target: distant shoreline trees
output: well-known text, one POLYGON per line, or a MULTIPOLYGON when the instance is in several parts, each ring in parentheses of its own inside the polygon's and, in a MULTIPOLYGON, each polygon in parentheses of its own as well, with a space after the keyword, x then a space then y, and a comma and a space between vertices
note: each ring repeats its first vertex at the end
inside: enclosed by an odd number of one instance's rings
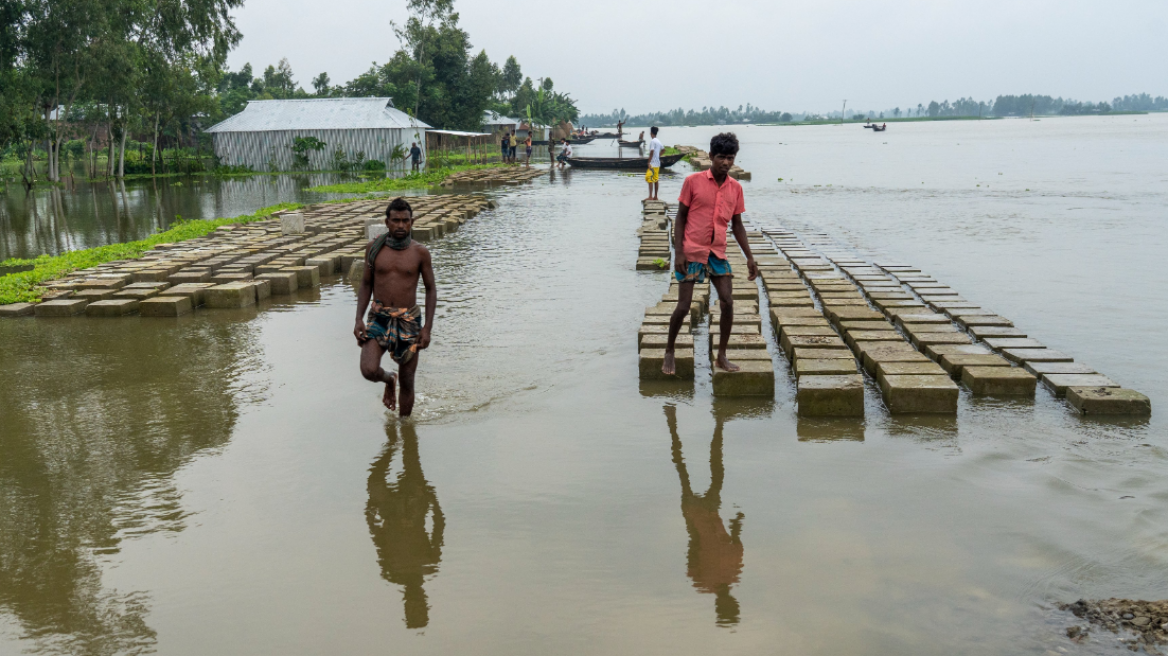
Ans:
MULTIPOLYGON (((1168 98, 1145 93, 1114 98, 1111 103, 1104 102, 1094 103, 1041 95, 1001 95, 991 101, 979 101, 972 98, 960 98, 955 101, 932 101, 902 110, 899 106, 891 109, 866 111, 849 110, 847 118, 851 120, 898 118, 941 118, 1004 117, 1038 115, 1096 115, 1114 112, 1149 111, 1168 111, 1168 98)), ((833 119, 841 118, 840 111, 818 113, 805 111, 797 113, 761 110, 748 104, 735 110, 703 107, 700 111, 680 109, 631 115, 623 109, 615 109, 609 114, 589 113, 579 117, 582 123, 592 126, 611 126, 622 120, 631 125, 706 125, 756 123, 778 123, 833 119)))

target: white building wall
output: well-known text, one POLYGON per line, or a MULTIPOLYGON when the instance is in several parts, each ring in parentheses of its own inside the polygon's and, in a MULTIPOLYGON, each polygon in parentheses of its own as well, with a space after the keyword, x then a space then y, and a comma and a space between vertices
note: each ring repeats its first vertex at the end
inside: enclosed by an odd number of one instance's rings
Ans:
POLYGON ((294 137, 314 137, 326 144, 321 151, 309 153, 309 170, 327 170, 333 168, 333 154, 339 148, 353 161, 358 152, 364 152, 366 160, 375 159, 392 166, 389 156, 396 145, 401 144, 407 155, 411 142, 417 142, 425 157, 425 129, 383 128, 377 129, 319 130, 291 130, 248 132, 212 132, 214 150, 222 165, 248 166, 257 171, 293 171, 294 155, 292 149, 294 137))

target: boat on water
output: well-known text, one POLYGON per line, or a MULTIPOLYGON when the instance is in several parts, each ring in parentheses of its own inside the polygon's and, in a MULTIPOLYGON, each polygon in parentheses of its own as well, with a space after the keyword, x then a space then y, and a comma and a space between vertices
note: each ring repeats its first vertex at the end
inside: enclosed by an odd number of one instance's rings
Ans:
POLYGON ((644 145, 644 141, 635 141, 617 140, 620 147, 636 148, 640 148, 644 145))
MULTIPOLYGON (((579 157, 570 157, 565 160, 574 167, 583 168, 608 169, 624 169, 643 170, 648 168, 649 157, 621 158, 579 157)), ((682 159, 684 155, 679 154, 665 155, 661 156, 661 167, 666 169, 682 159)))
POLYGON ((867 129, 872 129, 876 132, 884 131, 888 128, 886 124, 882 125, 878 125, 873 123, 874 124, 867 124, 862 126, 867 129))

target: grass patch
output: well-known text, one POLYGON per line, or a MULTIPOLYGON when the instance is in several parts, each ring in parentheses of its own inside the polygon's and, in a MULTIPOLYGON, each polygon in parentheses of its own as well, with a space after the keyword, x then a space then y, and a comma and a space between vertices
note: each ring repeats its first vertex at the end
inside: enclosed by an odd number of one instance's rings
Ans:
POLYGON ((0 262, 0 266, 33 265, 33 270, 0 276, 0 305, 22 302, 35 302, 40 300, 41 295, 37 287, 41 283, 61 277, 73 271, 88 268, 110 261, 137 258, 158 244, 179 242, 203 236, 221 226, 259 221, 268 218, 275 212, 303 207, 302 203, 282 203, 258 210, 254 213, 231 218, 183 221, 176 224, 169 229, 142 240, 103 246, 71 252, 56 256, 43 255, 33 259, 11 259, 0 262))
POLYGON ((321 193, 361 193, 384 192, 418 188, 426 188, 438 186, 449 176, 455 173, 470 170, 496 168, 509 165, 500 163, 492 164, 458 165, 446 168, 435 169, 421 173, 414 173, 398 178, 383 178, 360 182, 341 183, 311 187, 305 191, 321 193))

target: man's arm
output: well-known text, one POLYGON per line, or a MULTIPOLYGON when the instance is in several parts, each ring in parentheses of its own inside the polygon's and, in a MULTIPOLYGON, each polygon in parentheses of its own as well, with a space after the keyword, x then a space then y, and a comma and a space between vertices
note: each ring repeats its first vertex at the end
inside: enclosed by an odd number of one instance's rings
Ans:
POLYGON ((359 345, 365 341, 365 325, 363 319, 364 314, 370 300, 372 294, 373 278, 373 268, 368 261, 369 250, 372 244, 370 243, 366 248, 362 279, 357 294, 357 305, 356 322, 354 333, 359 345))
POLYGON ((687 266, 683 246, 684 235, 688 216, 688 206, 683 203, 679 203, 677 215, 674 224, 674 243, 675 241, 674 269, 684 277, 687 273, 687 266))
POLYGON ((748 280, 752 281, 756 279, 758 274, 758 269, 749 246, 745 229, 741 218, 741 214, 735 214, 732 218, 732 228, 734 236, 736 240, 746 255, 748 270, 748 280))
POLYGON ((429 346, 431 339, 431 330, 437 303, 437 292, 432 264, 431 253, 423 246, 423 253, 421 267, 421 273, 425 289, 425 320, 419 338, 418 349, 424 349, 429 346))

